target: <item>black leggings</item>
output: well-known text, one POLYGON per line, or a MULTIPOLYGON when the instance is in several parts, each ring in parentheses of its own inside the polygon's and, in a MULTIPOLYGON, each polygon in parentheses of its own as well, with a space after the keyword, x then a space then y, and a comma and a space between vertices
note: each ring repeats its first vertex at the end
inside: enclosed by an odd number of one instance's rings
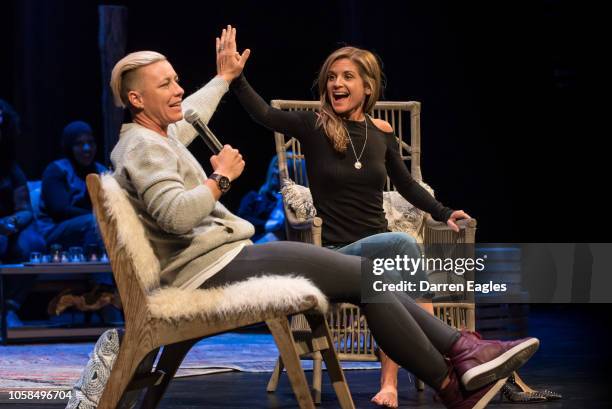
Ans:
POLYGON ((232 262, 204 283, 203 288, 208 288, 244 280, 249 277, 263 274, 286 275, 299 275, 309 279, 333 302, 348 302, 361 306, 376 341, 389 357, 432 387, 439 388, 448 371, 443 355, 459 337, 459 332, 428 313, 416 304, 407 294, 399 292, 387 292, 385 302, 365 304, 361 302, 361 282, 360 277, 362 264, 371 262, 361 257, 344 255, 331 250, 297 242, 273 242, 265 244, 246 246, 232 262))

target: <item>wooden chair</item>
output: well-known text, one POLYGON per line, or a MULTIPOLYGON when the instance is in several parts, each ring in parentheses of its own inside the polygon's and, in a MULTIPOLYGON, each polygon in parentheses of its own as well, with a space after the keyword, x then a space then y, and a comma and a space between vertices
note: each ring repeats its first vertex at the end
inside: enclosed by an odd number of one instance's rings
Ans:
MULTIPOLYGON (((375 353, 375 344, 364 317, 357 306, 348 304, 334 305, 326 316, 340 361, 377 361, 378 357, 375 353)), ((373 114, 374 118, 381 118, 390 123, 395 132, 403 159, 410 162, 411 175, 418 181, 422 181, 421 160, 420 103, 415 101, 403 102, 391 102, 385 101, 376 103, 373 114)), ((445 223, 435 221, 428 214, 419 231, 422 241, 426 248, 434 244, 445 244, 447 249, 454 246, 473 249, 475 238, 477 221, 473 219, 459 221, 460 233, 453 232, 445 223)), ((276 149, 279 167, 279 178, 284 179, 291 179, 297 184, 308 186, 304 163, 306 159, 298 140, 290 136, 275 131, 276 149)), ((303 220, 298 219, 292 209, 285 205, 287 240, 307 242, 322 246, 321 238, 324 221, 319 217, 303 220)), ((475 330, 474 299, 466 299, 465 302, 434 302, 434 314, 456 328, 475 330)), ((303 110, 318 111, 319 101, 272 100, 271 105, 278 109, 293 111, 303 110)), ((313 391, 316 403, 320 402, 321 380, 321 357, 316 354, 305 354, 302 359, 313 359, 313 391)), ((266 389, 271 392, 276 389, 283 365, 282 357, 280 357, 266 389)), ((292 320, 292 330, 296 333, 301 334, 309 330, 306 320, 296 315, 292 320)), ((388 178, 386 188, 387 192, 394 189, 388 178)), ((418 380, 417 387, 421 391, 425 386, 418 380)))
POLYGON ((147 388, 141 408, 153 408, 157 406, 181 362, 192 346, 203 338, 264 321, 271 331, 287 370, 291 385, 301 408, 313 408, 314 404, 297 353, 318 353, 325 360, 341 408, 355 408, 343 373, 333 348, 333 342, 322 313, 326 310, 327 302, 322 293, 309 283, 286 277, 258 277, 223 288, 204 290, 184 290, 177 288, 159 288, 159 263, 147 239, 143 226, 127 197, 111 175, 100 176, 91 174, 87 178, 87 186, 123 304, 125 319, 125 333, 120 346, 120 350, 98 405, 99 409, 110 409, 118 407, 128 399, 131 392, 147 388), (312 331, 309 337, 295 342, 287 317, 297 313, 303 313, 312 331), (161 347, 162 352, 156 367, 152 371, 152 365, 161 347), (254 297, 235 297, 246 292, 254 297))

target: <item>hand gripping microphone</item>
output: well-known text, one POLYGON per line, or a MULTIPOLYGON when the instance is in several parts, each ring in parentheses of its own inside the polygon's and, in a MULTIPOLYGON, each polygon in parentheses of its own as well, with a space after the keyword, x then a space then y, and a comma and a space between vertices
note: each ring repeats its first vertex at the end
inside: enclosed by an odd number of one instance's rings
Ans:
POLYGON ((188 122, 194 127, 198 134, 204 141, 211 151, 216 155, 222 150, 223 146, 218 139, 208 127, 201 119, 196 111, 192 109, 188 109, 184 114, 184 119, 188 122))

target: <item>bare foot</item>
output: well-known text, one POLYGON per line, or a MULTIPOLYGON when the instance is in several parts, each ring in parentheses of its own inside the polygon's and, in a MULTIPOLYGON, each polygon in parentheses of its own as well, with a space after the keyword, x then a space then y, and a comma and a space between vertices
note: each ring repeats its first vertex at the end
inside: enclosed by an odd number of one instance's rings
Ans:
POLYGON ((371 400, 374 403, 381 406, 392 408, 398 408, 398 398, 397 389, 391 386, 383 386, 380 390, 371 400))

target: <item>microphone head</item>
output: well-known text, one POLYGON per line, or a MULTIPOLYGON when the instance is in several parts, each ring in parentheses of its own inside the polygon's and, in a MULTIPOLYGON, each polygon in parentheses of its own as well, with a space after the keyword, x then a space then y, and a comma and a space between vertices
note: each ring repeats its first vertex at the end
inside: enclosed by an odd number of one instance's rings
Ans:
POLYGON ((185 120, 191 124, 199 120, 199 116, 197 112, 194 110, 190 108, 191 109, 187 109, 184 113, 184 116, 185 120))

